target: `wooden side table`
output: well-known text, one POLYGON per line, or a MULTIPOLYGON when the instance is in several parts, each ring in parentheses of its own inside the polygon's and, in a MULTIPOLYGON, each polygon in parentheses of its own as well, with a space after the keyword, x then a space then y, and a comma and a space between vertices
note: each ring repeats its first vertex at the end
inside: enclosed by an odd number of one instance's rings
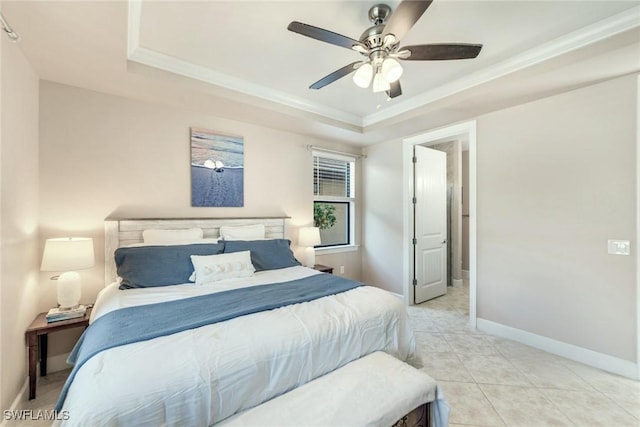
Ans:
POLYGON ((326 273, 332 274, 333 272, 333 267, 330 267, 325 265, 319 264, 315 264, 313 268, 316 270, 326 273))
POLYGON ((29 386, 29 400, 35 399, 36 395, 36 391, 37 375, 36 370, 38 359, 38 349, 40 356, 40 376, 46 376, 47 360, 48 334, 53 332, 80 327, 86 328, 89 324, 89 320, 91 312, 91 306, 87 309, 84 317, 48 323, 46 319, 46 312, 40 313, 34 320, 26 331, 25 335, 28 344, 29 386))

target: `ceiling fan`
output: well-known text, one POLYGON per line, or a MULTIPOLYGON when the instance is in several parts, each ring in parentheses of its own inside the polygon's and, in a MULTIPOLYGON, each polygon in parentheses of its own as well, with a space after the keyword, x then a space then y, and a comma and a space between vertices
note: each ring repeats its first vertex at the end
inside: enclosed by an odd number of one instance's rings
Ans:
POLYGON ((477 57, 482 47, 482 44, 426 44, 400 47, 399 42, 413 26, 431 4, 433 0, 403 0, 392 14, 390 7, 384 4, 378 4, 371 7, 368 14, 373 26, 365 30, 358 41, 354 39, 320 28, 294 21, 288 25, 288 30, 325 42, 356 51, 368 59, 349 64, 324 77, 311 85, 309 89, 319 89, 355 71, 353 79, 358 87, 367 88, 372 83, 373 92, 386 92, 390 99, 402 94, 399 79, 403 72, 402 65, 396 60, 442 60, 469 59, 477 57))

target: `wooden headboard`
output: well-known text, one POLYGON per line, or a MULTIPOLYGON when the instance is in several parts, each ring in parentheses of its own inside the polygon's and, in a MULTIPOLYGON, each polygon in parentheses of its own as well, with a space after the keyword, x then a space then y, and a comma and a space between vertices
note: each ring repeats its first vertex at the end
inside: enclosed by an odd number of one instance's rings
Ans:
POLYGON ((105 286, 116 280, 116 269, 114 261, 114 253, 116 249, 122 246, 143 242, 142 232, 147 229, 185 229, 197 227, 202 229, 205 238, 219 238, 221 226, 237 226, 259 224, 265 224, 265 238, 288 238, 287 223, 288 217, 257 217, 253 218, 178 218, 156 219, 118 219, 106 218, 105 223, 105 286))

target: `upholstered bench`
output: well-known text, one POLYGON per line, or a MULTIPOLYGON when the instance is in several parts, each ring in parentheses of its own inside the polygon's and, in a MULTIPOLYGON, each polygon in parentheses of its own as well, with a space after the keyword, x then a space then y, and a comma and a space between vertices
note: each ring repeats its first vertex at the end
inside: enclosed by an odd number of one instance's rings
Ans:
MULTIPOLYGON (((262 404, 239 413, 221 422, 215 426, 233 427, 245 426, 318 426, 327 427, 346 426, 350 427, 369 426, 407 426, 412 427, 432 425, 432 406, 439 393, 436 382, 426 374, 382 352, 376 352, 348 364, 332 372, 262 404)), ((436 404, 443 405, 448 413, 446 403, 442 400, 436 404)), ((441 421, 440 413, 435 419, 441 421)))

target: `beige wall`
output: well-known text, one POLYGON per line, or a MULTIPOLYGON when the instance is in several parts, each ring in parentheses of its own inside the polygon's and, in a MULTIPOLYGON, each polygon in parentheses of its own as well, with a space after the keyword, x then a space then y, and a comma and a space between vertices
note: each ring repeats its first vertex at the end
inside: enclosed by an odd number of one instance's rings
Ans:
POLYGON ((362 269, 363 281, 398 294, 404 294, 403 272, 406 267, 403 264, 403 179, 402 144, 399 140, 386 143, 378 144, 367 148, 367 157, 364 162, 363 179, 364 194, 363 227, 362 269))
POLYGON ((469 150, 462 151, 461 157, 462 173, 462 234, 461 267, 463 271, 469 271, 469 258, 470 254, 469 249, 470 240, 469 231, 470 222, 469 213, 469 197, 470 193, 469 176, 469 150))
POLYGON ((477 189, 478 317, 630 361, 636 361, 636 264, 634 256, 607 255, 607 239, 631 239, 633 255, 636 249, 636 169, 637 83, 635 75, 610 81, 480 117, 477 123, 477 189))
POLYGON ((38 78, 16 44, 11 42, 3 35, 0 39, 1 66, 0 91, 1 95, 0 170, 0 239, 2 248, 0 256, 0 408, 8 409, 24 384, 27 373, 27 356, 24 332, 39 311, 38 296, 43 287, 38 278, 39 263, 38 249, 38 78))
POLYGON ((462 145, 460 139, 427 146, 428 148, 438 150, 446 153, 447 203, 447 222, 448 226, 447 241, 447 267, 448 273, 447 284, 452 285, 454 279, 461 280, 462 276, 461 270, 462 266, 461 255, 462 257, 462 227, 461 200, 462 162, 461 158, 462 154, 462 145))
MULTIPOLYGON (((103 220, 107 217, 216 217, 282 215, 290 216, 289 226, 291 240, 297 241, 297 227, 312 225, 313 206, 312 165, 308 144, 354 152, 353 148, 303 136, 207 115, 197 112, 146 103, 49 82, 41 82, 40 115, 40 210, 41 244, 49 237, 72 235, 90 236, 95 239, 97 267, 80 272, 83 278, 83 301, 92 302, 103 285, 103 220), (245 206, 241 208, 191 208, 189 127, 200 127, 245 137, 245 206)), ((345 275, 360 279, 360 258, 357 252, 318 257, 317 262, 335 266, 345 264, 345 275)), ((69 331, 68 337, 50 342, 51 355, 68 352, 79 332, 69 331)), ((55 304, 55 288, 44 297, 49 304, 55 304)))
MULTIPOLYGON (((628 76, 479 117, 477 124, 477 310, 479 318, 636 363, 637 333, 636 260, 636 211, 637 77, 628 76), (632 256, 607 255, 607 239, 630 239, 632 256)), ((390 141, 367 148, 364 176, 365 198, 362 269, 364 281, 404 294, 403 273, 407 270, 403 257, 402 141, 390 141)))

